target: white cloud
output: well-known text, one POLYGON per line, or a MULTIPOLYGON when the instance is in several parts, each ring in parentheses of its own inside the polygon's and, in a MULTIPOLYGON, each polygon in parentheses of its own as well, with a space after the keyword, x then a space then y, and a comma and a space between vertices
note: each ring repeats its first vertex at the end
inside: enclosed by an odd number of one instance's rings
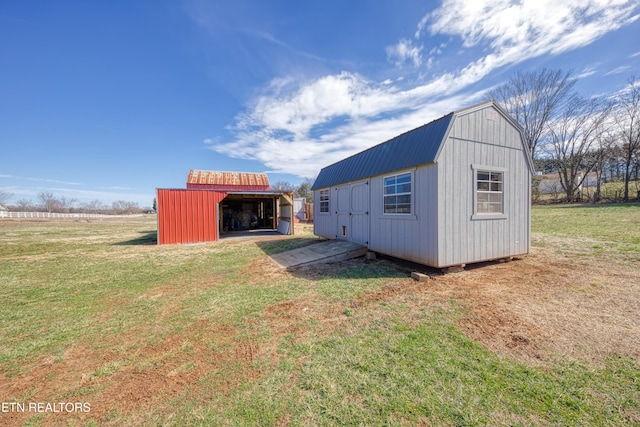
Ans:
POLYGON ((626 72, 631 69, 631 66, 619 66, 612 70, 611 70, 604 74, 605 76, 623 73, 626 72))
MULTIPOLYGON (((205 141, 211 149, 228 156, 256 160, 275 172, 292 173, 302 177, 313 177, 320 168, 437 118, 453 110, 481 100, 485 92, 465 93, 468 88, 499 68, 544 55, 555 55, 589 44, 606 33, 633 22, 638 18, 636 2, 628 0, 483 0, 444 0, 441 7, 418 22, 415 36, 417 40, 429 31, 432 35, 449 36, 450 40, 433 49, 426 63, 428 68, 433 62, 432 55, 438 55, 457 38, 476 57, 455 72, 446 72, 411 86, 407 80, 374 82, 359 74, 344 72, 301 82, 290 78, 278 78, 239 115, 229 129, 233 137, 227 143, 218 138, 205 141)), ((422 47, 411 40, 402 39, 395 45, 387 48, 388 59, 399 65, 409 62, 416 66, 423 64, 422 47)))
POLYGON ((581 71, 576 77, 578 79, 588 77, 595 74, 597 69, 597 67, 601 64, 595 64, 593 65, 588 67, 581 71))
POLYGON ((386 51, 388 60, 395 65, 400 66, 407 62, 412 62, 418 68, 422 62, 422 57, 421 53, 424 47, 420 46, 415 46, 411 40, 402 39, 395 45, 386 47, 386 51))
POLYGON ((276 85, 277 89, 257 99, 252 108, 237 118, 234 128, 236 138, 230 142, 213 144, 211 148, 220 153, 234 157, 257 160, 275 172, 292 173, 301 177, 315 176, 320 168, 448 113, 452 109, 478 100, 481 94, 459 96, 442 101, 426 102, 430 98, 448 91, 452 84, 453 74, 420 87, 403 91, 388 81, 377 84, 366 80, 361 76, 344 72, 338 75, 326 76, 308 83, 292 91, 284 91, 280 85, 276 85))
POLYGON ((524 0, 517 2, 506 0, 445 0, 442 6, 420 22, 423 27, 427 26, 432 34, 445 34, 460 37, 466 48, 489 44, 496 56, 501 57, 510 52, 520 51, 521 60, 547 53, 556 54, 587 45, 604 34, 628 24, 638 19, 636 0, 524 0))
POLYGON ((83 185, 82 183, 66 181, 55 179, 50 178, 28 177, 15 176, 6 174, 0 174, 0 178, 11 178, 17 180, 25 180, 35 182, 43 182, 55 184, 61 184, 66 185, 79 186, 83 185))

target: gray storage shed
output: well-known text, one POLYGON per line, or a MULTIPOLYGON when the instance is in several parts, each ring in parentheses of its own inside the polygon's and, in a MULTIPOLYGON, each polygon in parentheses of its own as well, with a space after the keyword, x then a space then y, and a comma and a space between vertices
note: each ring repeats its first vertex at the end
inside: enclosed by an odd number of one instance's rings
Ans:
POLYGON ((344 239, 365 245, 372 251, 438 268, 512 257, 528 253, 530 246, 530 196, 533 167, 530 154, 520 126, 496 102, 488 101, 450 114, 322 169, 314 183, 314 233, 320 237, 344 239))

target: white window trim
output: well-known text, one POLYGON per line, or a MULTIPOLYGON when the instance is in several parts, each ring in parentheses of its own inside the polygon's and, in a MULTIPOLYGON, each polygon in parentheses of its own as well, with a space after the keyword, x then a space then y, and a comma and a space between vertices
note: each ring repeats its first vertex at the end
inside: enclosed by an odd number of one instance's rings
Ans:
POLYGON ((415 210, 415 177, 414 170, 407 171, 403 171, 392 174, 387 175, 382 177, 382 216, 387 218, 410 219, 416 219, 415 210), (404 175, 409 174, 411 178, 411 192, 409 193, 411 198, 411 208, 409 213, 386 213, 384 210, 384 204, 385 196, 384 192, 385 182, 386 179, 392 177, 396 177, 400 175, 404 175))
POLYGON ((331 213, 331 195, 330 197, 331 192, 329 188, 325 189, 319 190, 318 195, 318 213, 321 215, 330 215, 331 213), (322 193, 324 192, 326 191, 327 198, 326 203, 327 201, 327 211, 322 211, 322 193))
POLYGON ((508 179, 508 169, 499 167, 473 164, 471 166, 473 177, 473 185, 472 189, 473 193, 473 213, 471 219, 474 220, 485 220, 508 219, 507 215, 505 214, 506 202, 506 198, 505 198, 508 179), (477 196, 477 177, 479 171, 494 172, 502 173, 502 213, 478 213, 477 210, 478 203, 477 196))

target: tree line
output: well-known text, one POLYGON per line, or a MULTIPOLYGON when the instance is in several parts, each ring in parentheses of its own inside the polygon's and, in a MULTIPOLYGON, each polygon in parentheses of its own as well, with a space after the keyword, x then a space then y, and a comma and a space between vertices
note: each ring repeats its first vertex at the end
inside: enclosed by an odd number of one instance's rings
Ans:
MULTIPOLYGON (((636 198, 639 190, 640 160, 640 81, 632 76, 623 90, 611 96, 583 95, 574 90, 576 80, 570 71, 543 69, 539 71, 515 73, 507 82, 490 92, 490 96, 506 109, 521 126, 538 172, 554 175, 566 201, 571 202, 579 198, 583 185, 592 181, 595 187, 593 201, 599 201, 603 183, 613 181, 623 182, 622 200, 627 201, 636 198), (635 183, 635 193, 630 185, 635 183)), ((533 181, 533 196, 539 195, 542 178, 535 177, 533 181)))
POLYGON ((152 211, 152 208, 142 208, 135 202, 120 200, 110 204, 106 204, 97 199, 87 203, 79 203, 77 199, 63 196, 56 196, 50 192, 39 192, 35 203, 30 199, 21 199, 10 205, 6 204, 14 195, 4 190, 0 190, 0 205, 4 205, 9 210, 19 212, 37 212, 60 213, 81 213, 104 214, 115 214, 120 215, 142 213, 152 211))

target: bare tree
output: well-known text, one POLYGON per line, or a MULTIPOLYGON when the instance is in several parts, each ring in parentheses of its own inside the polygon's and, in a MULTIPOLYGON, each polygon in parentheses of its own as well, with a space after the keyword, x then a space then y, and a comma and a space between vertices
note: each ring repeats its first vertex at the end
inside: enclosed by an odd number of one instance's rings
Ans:
POLYGON ((624 200, 629 201, 629 183, 631 179, 634 164, 637 153, 640 151, 640 81, 635 77, 631 77, 628 82, 628 86, 616 97, 615 118, 616 127, 618 131, 622 143, 622 147, 624 164, 624 200))
POLYGON ((282 181, 280 181, 275 183, 272 187, 275 190, 291 192, 295 191, 295 186, 288 182, 282 181))
POLYGON ((65 196, 61 196, 58 200, 59 200, 60 208, 62 212, 70 212, 73 208, 73 206, 77 203, 77 199, 73 198, 66 198, 65 196))
POLYGON ((13 197, 13 193, 0 189, 0 204, 4 204, 8 201, 13 197))
POLYGON ((554 118, 558 111, 562 109, 563 104, 569 99, 576 81, 571 77, 572 71, 552 70, 544 68, 539 71, 525 72, 519 71, 514 75, 503 85, 491 91, 489 95, 508 111, 518 122, 523 128, 525 138, 531 152, 531 156, 535 158, 540 144, 544 138, 548 122, 554 118))
POLYGON ((112 209, 114 213, 119 214, 130 214, 135 213, 140 211, 138 204, 139 203, 126 201, 119 200, 112 203, 112 209))
POLYGON ((596 145, 592 154, 593 170, 596 176, 596 188, 593 199, 593 203, 598 202, 601 196, 602 186, 603 180, 605 177, 608 160, 611 156, 611 150, 615 143, 615 138, 613 134, 606 129, 604 131, 598 132, 596 145))
POLYGON ((54 212, 58 212, 62 209, 62 205, 60 200, 55 197, 53 193, 49 192, 41 192, 37 195, 40 200, 42 209, 49 213, 54 212))
POLYGON ((32 210, 34 206, 32 200, 28 199, 21 199, 16 202, 15 206, 18 212, 27 212, 32 210))
POLYGON ((590 98, 574 95, 568 101, 561 116, 548 124, 551 141, 551 148, 561 186, 565 193, 567 202, 574 201, 575 194, 595 165, 589 155, 598 140, 610 110, 609 105, 599 98, 590 98))
POLYGON ((97 199, 85 204, 83 208, 86 212, 93 213, 99 213, 104 210, 108 208, 107 206, 103 204, 103 202, 97 199))
POLYGON ((313 203, 313 191, 310 191, 314 180, 306 178, 299 186, 295 191, 295 197, 305 198, 308 203, 313 203))

